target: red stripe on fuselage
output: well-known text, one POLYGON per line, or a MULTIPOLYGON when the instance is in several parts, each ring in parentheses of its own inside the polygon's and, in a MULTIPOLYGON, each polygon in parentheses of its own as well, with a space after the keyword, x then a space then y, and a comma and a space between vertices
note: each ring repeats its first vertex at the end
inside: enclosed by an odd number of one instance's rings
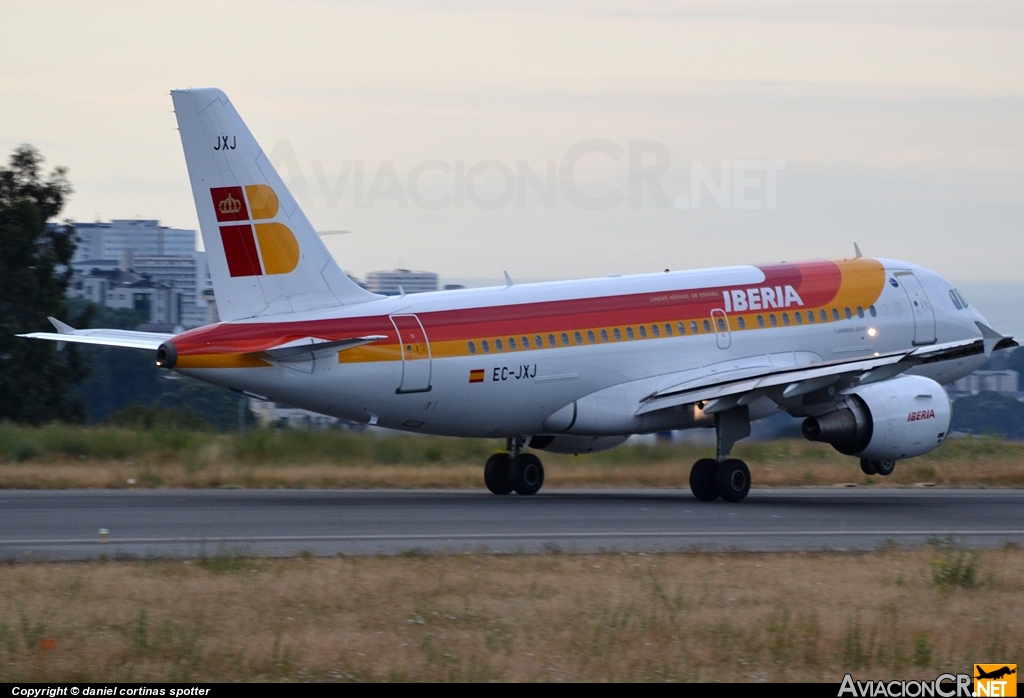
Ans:
MULTIPOLYGON (((724 308, 723 293, 728 290, 791 285, 800 295, 806 308, 827 305, 840 290, 842 274, 835 262, 823 261, 797 264, 780 264, 760 267, 766 280, 756 284, 690 289, 458 309, 430 312, 416 312, 431 342, 475 339, 485 337, 530 335, 572 331, 580 329, 708 319, 711 309, 724 308)), ((221 324, 192 330, 174 338, 179 354, 242 353, 262 351, 296 339, 313 336, 327 340, 374 334, 387 336, 380 344, 397 343, 397 336, 387 315, 291 322, 221 324)))

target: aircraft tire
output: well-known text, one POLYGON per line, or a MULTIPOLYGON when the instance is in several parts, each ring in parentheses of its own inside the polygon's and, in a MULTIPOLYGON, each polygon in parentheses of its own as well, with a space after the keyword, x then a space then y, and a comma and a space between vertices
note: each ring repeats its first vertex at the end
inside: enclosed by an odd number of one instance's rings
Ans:
POLYGON ((533 495, 541 489, 544 479, 544 469, 541 460, 535 455, 531 453, 521 453, 511 464, 511 475, 510 479, 512 488, 519 495, 533 495))
POLYGON ((876 466, 876 462, 868 459, 862 458, 860 461, 860 466, 865 475, 874 475, 878 474, 876 466))
POLYGON ((715 501, 719 496, 715 478, 717 463, 714 459, 699 459, 692 468, 690 475, 690 488, 695 497, 701 501, 715 501))
POLYGON ((895 468, 896 462, 895 460, 877 460, 872 462, 876 470, 879 475, 886 476, 891 475, 895 468))
POLYGON ((497 495, 507 495, 512 491, 511 468, 512 463, 510 455, 506 453, 496 453, 487 460, 484 469, 484 480, 489 491, 497 495))
POLYGON ((749 469, 743 461, 736 459, 728 459, 717 465, 715 472, 715 481, 719 496, 724 500, 730 502, 738 502, 743 500, 749 492, 751 481, 749 469))

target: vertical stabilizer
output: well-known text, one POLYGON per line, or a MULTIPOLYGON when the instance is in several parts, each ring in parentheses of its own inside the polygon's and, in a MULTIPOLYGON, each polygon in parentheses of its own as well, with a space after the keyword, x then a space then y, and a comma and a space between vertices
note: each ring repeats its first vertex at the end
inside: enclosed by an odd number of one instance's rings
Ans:
POLYGON ((229 320, 353 304, 380 298, 358 286, 341 271, 225 94, 217 88, 171 91, 220 317, 229 320))

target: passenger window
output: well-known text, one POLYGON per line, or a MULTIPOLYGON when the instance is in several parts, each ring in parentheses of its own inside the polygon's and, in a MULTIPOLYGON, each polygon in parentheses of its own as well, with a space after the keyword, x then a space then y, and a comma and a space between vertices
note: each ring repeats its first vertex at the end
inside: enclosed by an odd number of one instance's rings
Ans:
POLYGON ((838 309, 834 308, 832 310, 832 316, 834 321, 839 321, 840 319, 840 315, 838 311, 838 309))
POLYGON ((722 318, 717 318, 717 324, 719 333, 720 332, 724 332, 726 331, 725 320, 722 318))
POLYGON ((525 336, 524 335, 521 339, 523 349, 529 349, 529 338, 525 336))
POLYGON ((781 314, 782 321, 784 325, 788 326, 790 324, 790 320, 788 315, 789 314, 785 312, 781 314))
POLYGON ((568 346, 569 342, 568 336, 566 333, 562 333, 561 336, 561 342, 563 346, 568 346))
POLYGON ((894 302, 893 305, 893 314, 897 316, 901 314, 901 306, 899 302, 894 302))
POLYGON ((808 323, 813 324, 815 321, 815 317, 814 312, 809 310, 806 314, 807 314, 807 319, 808 323))
POLYGON ((575 333, 574 331, 574 339, 576 344, 578 345, 582 343, 582 340, 580 332, 576 331, 575 333))
POLYGON ((711 326, 709 320, 705 319, 702 324, 703 324, 703 328, 705 333, 707 333, 711 332, 711 326))
POLYGON ((615 341, 621 341, 621 334, 619 328, 614 328, 613 330, 613 334, 615 341))
POLYGON ((763 328, 765 325, 764 319, 762 315, 757 315, 757 320, 758 326, 763 328))
POLYGON ((552 347, 556 346, 556 342, 555 338, 553 334, 549 334, 548 337, 548 343, 550 347, 552 347))
POLYGON ((740 330, 745 329, 745 321, 743 317, 744 316, 739 316, 738 319, 738 323, 740 330))
POLYGON ((773 312, 772 314, 769 315, 769 321, 771 326, 774 327, 778 324, 776 316, 773 312))
POLYGON ((949 294, 952 301, 957 310, 962 310, 963 306, 962 305, 957 297, 956 292, 950 289, 949 294))
POLYGON ((824 309, 820 309, 819 314, 821 322, 827 322, 828 320, 826 312, 824 309))
POLYGON ((647 331, 645 326, 641 325, 638 329, 641 338, 646 338, 647 336, 647 331))
POLYGON ((858 317, 862 319, 865 317, 864 311, 862 307, 858 306, 856 310, 858 317))
POLYGON ((496 339, 495 342, 495 348, 497 352, 502 352, 503 350, 503 344, 501 339, 496 339))
POLYGON ((798 325, 803 323, 803 318, 802 314, 798 311, 794 313, 794 317, 795 321, 798 325))
POLYGON ((685 325, 683 322, 677 322, 677 329, 680 335, 684 335, 686 334, 686 330, 685 325))
POLYGON ((595 336, 593 331, 588 329, 587 334, 588 342, 590 343, 594 343, 595 341, 595 336))
POLYGON ((673 332, 672 327, 670 323, 665 323, 664 328, 664 329, 666 336, 672 336, 673 332))
POLYGON ((470 354, 475 354, 476 352, 476 346, 474 342, 470 341, 468 344, 468 350, 470 354))
POLYGON ((844 311, 844 312, 846 319, 852 319, 852 313, 850 308, 845 306, 844 311))
POLYGON ((609 338, 608 339, 608 334, 606 330, 601 328, 600 333, 601 339, 603 342, 607 342, 609 338))
POLYGON ((508 343, 509 341, 509 349, 513 351, 517 348, 515 339, 513 338, 509 338, 508 343))
POLYGON ((698 331, 698 326, 696 321, 691 321, 690 324, 690 329, 693 334, 697 334, 699 330, 698 331))
POLYGON ((627 326, 626 330, 626 334, 628 339, 634 339, 634 333, 632 328, 627 326))
POLYGON ((656 338, 660 336, 660 328, 655 324, 651 326, 652 335, 656 338))
POLYGON ((534 339, 535 346, 538 348, 542 348, 543 344, 542 339, 540 335, 536 335, 534 339))
POLYGON ((872 317, 877 317, 877 311, 875 306, 871 305, 870 307, 869 305, 869 312, 872 317))
POLYGON ((483 339, 482 344, 482 348, 484 353, 489 353, 490 349, 490 346, 488 341, 483 339))

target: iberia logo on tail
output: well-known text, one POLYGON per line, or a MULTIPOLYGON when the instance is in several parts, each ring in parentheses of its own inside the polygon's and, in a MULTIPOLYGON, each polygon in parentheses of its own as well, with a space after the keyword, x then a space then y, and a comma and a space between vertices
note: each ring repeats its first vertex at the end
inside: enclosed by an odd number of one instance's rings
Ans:
POLYGON ((279 202, 274 190, 265 184, 253 185, 210 188, 218 223, 233 223, 220 226, 221 237, 231 277, 270 275, 288 273, 294 270, 299 260, 299 247, 293 232, 280 222, 253 222, 270 220, 278 214, 279 202))

